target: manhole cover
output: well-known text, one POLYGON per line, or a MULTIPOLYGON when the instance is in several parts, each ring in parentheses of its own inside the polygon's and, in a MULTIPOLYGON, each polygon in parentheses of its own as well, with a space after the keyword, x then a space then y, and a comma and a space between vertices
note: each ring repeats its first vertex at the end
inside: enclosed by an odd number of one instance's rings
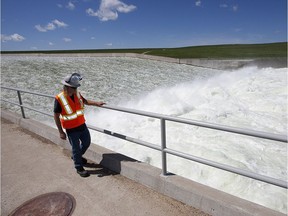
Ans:
POLYGON ((75 200, 73 196, 67 193, 61 192, 52 192, 54 193, 49 193, 38 196, 26 202, 19 207, 10 214, 10 216, 70 216, 72 213, 75 207, 75 200))

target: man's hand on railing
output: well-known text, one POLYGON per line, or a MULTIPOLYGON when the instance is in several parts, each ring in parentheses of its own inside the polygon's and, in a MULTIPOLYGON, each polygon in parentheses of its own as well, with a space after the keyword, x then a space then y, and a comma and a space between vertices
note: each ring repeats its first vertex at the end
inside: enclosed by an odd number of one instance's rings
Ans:
POLYGON ((87 105, 97 106, 100 107, 106 104, 107 103, 100 101, 101 102, 97 102, 92 100, 86 100, 83 102, 87 105))

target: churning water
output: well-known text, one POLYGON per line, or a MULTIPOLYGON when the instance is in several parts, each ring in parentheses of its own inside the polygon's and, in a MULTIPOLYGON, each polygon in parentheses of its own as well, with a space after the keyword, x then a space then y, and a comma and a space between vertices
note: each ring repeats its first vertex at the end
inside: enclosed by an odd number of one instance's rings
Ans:
MULTIPOLYGON (((271 133, 282 134, 287 134, 287 68, 280 69, 251 67, 232 71, 222 71, 148 60, 120 57, 100 58, 78 57, 61 57, 3 56, 1 67, 1 85, 21 88, 53 95, 57 94, 62 88, 60 80, 68 74, 76 71, 82 73, 84 77, 80 91, 85 98, 104 101, 108 104, 180 117, 231 126, 258 130, 271 133)), ((242 136, 177 123, 167 122, 167 144, 169 148, 221 163, 226 164, 282 180, 287 181, 287 144, 242 136)), ((172 156, 168 156, 168 171, 191 179, 229 193, 285 213, 287 212, 287 190, 182 159, 172 156)), ((88 124, 103 128, 155 144, 160 146, 160 125, 159 120, 93 107, 86 107, 86 117, 88 124)), ((93 142, 105 147, 158 167, 162 166, 159 152, 95 132, 91 132, 93 142)), ((24 103, 52 113, 53 107, 53 100, 25 95, 24 103)), ((15 92, 2 91, 2 97, 8 97, 15 98, 15 92)), ((53 119, 41 116, 35 116, 53 126, 53 119)), ((20 110, 12 106, 8 108, 15 110, 20 110)), ((2 107, 10 106, 2 103, 2 107)))

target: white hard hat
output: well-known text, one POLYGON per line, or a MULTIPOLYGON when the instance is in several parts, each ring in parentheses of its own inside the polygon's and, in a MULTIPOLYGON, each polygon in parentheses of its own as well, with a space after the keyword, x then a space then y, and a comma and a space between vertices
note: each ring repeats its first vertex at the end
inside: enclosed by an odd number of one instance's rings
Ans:
POLYGON ((70 86, 71 87, 76 88, 80 86, 81 86, 79 82, 80 81, 82 80, 82 76, 78 73, 74 73, 72 74, 67 76, 60 82, 66 86, 70 86))

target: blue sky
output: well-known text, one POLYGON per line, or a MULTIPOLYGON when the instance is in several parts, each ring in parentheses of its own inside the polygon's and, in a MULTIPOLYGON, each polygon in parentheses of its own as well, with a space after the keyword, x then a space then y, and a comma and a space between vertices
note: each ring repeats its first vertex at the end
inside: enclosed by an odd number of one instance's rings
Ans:
POLYGON ((287 0, 1 0, 1 47, 2 51, 17 50, 46 50, 81 49, 107 49, 130 48, 168 48, 190 46, 220 44, 229 44, 266 43, 287 41, 287 0))

